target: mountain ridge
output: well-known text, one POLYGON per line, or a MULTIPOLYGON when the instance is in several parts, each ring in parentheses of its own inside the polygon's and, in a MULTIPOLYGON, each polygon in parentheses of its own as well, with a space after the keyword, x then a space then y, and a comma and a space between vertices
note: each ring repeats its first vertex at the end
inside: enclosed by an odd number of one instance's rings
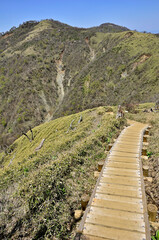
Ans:
POLYGON ((158 97, 158 72, 157 68, 159 39, 156 35, 136 32, 127 30, 127 28, 108 23, 92 28, 86 29, 74 27, 52 20, 45 20, 38 22, 32 21, 24 23, 6 35, 0 37, 0 102, 0 143, 2 150, 6 145, 10 145, 16 138, 20 136, 22 131, 27 131, 30 126, 35 126, 50 119, 55 118, 102 105, 107 105, 122 104, 126 102, 134 102, 155 101, 158 97))

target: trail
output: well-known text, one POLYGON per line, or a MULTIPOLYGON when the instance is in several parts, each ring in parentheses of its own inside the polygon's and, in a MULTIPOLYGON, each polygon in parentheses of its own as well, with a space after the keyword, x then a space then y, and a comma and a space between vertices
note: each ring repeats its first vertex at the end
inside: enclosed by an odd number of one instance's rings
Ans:
POLYGON ((136 122, 131 122, 131 126, 124 129, 112 147, 102 169, 93 192, 78 229, 78 233, 82 234, 83 238, 94 240, 106 239, 119 240, 150 240, 150 230, 146 203, 145 190, 143 180, 142 166, 141 159, 143 135, 146 131, 147 126, 148 125, 136 122))

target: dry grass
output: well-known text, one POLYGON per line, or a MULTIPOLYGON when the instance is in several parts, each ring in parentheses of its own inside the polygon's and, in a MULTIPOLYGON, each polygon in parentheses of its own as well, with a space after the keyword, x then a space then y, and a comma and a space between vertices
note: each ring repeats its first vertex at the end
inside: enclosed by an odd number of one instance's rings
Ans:
POLYGON ((80 208, 80 196, 84 193, 91 194, 95 181, 93 173, 97 166, 97 162, 106 158, 105 150, 109 142, 118 134, 120 127, 124 125, 124 120, 116 120, 114 116, 106 113, 109 108, 101 107, 99 108, 85 111, 80 113, 57 119, 48 123, 38 126, 33 129, 35 139, 31 143, 24 135, 15 141, 10 149, 11 153, 6 156, 3 152, 0 156, 1 162, 0 178, 1 182, 1 196, 2 208, 1 219, 2 231, 3 237, 11 237, 11 239, 19 239, 19 236, 27 237, 27 233, 31 239, 39 239, 39 235, 49 239, 54 235, 59 239, 71 239, 70 233, 74 228, 73 214, 74 210, 80 208), (43 146, 37 153, 35 149, 45 137, 45 141, 43 146), (83 121, 78 124, 78 120, 82 114, 83 121), (73 120, 72 129, 68 128, 73 120), (10 165, 9 164, 14 155, 15 157, 10 165), (4 222, 8 224, 5 226, 4 222))

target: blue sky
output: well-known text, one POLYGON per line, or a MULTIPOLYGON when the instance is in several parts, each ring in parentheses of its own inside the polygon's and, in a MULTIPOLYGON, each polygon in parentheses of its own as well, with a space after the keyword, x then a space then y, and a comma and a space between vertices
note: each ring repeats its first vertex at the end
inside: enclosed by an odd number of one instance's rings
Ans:
POLYGON ((0 32, 4 32, 8 30, 13 26, 17 26, 25 21, 34 20, 50 19, 51 18, 68 24, 72 26, 82 27, 86 27, 97 26, 103 23, 110 22, 118 25, 125 26, 133 30, 135 29, 139 31, 146 31, 155 33, 155 32, 159 33, 159 0, 0 0, 0 32))

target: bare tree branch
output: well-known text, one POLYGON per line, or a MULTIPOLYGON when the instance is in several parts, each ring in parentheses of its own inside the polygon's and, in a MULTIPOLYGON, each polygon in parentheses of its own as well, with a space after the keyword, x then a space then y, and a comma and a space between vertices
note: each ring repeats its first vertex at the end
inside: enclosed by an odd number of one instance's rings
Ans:
POLYGON ((78 124, 83 121, 83 118, 81 114, 79 121, 78 120, 78 124))
POLYGON ((68 133, 70 129, 74 129, 72 127, 72 125, 75 120, 76 119, 73 119, 70 124, 69 129, 68 127, 67 133, 68 133))
POLYGON ((28 136, 26 133, 22 132, 22 135, 26 136, 30 142, 32 141, 28 136))
POLYGON ((29 126, 30 132, 31 130, 32 140, 34 140, 33 132, 31 128, 31 126, 29 126))
POLYGON ((42 148, 42 147, 44 143, 45 139, 43 139, 40 144, 35 150, 36 151, 37 151, 42 148))
POLYGON ((9 164, 8 167, 10 166, 12 162, 15 157, 16 153, 15 153, 12 159, 11 159, 9 164))

